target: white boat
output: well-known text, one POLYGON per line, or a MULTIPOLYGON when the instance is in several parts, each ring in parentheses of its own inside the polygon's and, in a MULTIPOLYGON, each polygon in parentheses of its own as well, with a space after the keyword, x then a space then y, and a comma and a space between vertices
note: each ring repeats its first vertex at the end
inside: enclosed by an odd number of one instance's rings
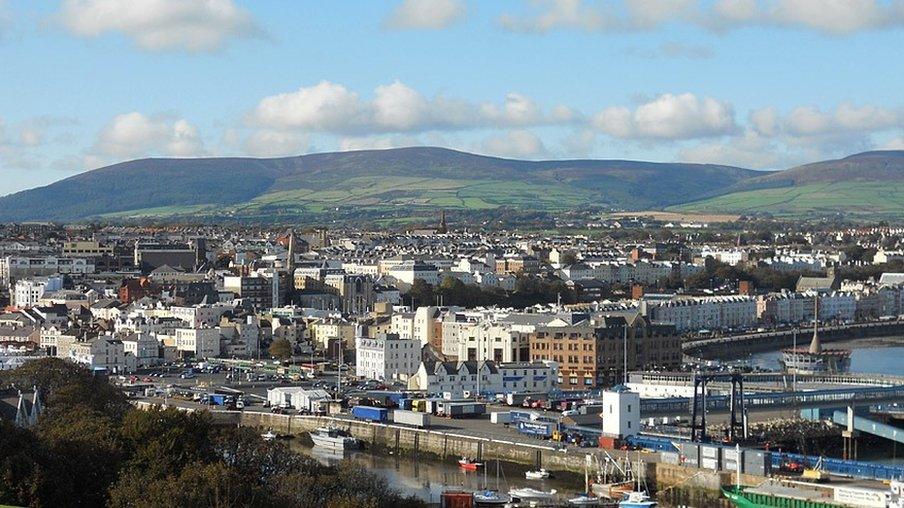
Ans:
POLYGON ((346 432, 339 429, 333 428, 322 427, 316 429, 310 433, 314 446, 329 450, 341 451, 349 449, 353 449, 358 447, 358 441, 346 432))
POLYGON ((546 468, 542 468, 537 471, 529 471, 525 472, 526 479, 539 480, 550 478, 551 476, 550 472, 545 469, 546 468))
POLYGON ((511 495, 498 492, 498 491, 492 490, 476 491, 473 496, 475 503, 479 505, 505 505, 510 503, 514 500, 511 495))
POLYGON ((568 500, 569 505, 574 506, 600 506, 601 502, 600 498, 586 494, 582 494, 576 497, 572 498, 568 500))
POLYGON ((271 441, 277 438, 278 436, 277 434, 272 431, 273 430, 267 429, 269 430, 265 433, 261 434, 261 437, 266 441, 271 441))
POLYGON ((659 504, 650 498, 648 494, 644 491, 634 491, 626 494, 623 500, 618 503, 619 508, 656 508, 659 504))
POLYGON ((541 500, 546 499, 553 499, 557 492, 555 489, 548 491, 544 491, 531 488, 514 488, 509 491, 509 494, 514 497, 522 500, 527 499, 541 500))

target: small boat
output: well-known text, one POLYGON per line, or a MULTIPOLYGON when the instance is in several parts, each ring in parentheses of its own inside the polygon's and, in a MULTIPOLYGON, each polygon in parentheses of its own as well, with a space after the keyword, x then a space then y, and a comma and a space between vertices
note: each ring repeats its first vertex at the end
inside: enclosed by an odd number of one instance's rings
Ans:
POLYGON ((266 441, 271 441, 277 438, 278 436, 277 434, 272 431, 273 430, 267 429, 269 430, 265 433, 261 434, 261 437, 266 441))
POLYGON ((555 489, 548 491, 544 491, 531 488, 514 488, 509 491, 509 495, 522 500, 526 499, 543 500, 553 499, 557 492, 555 489))
POLYGON ((475 471, 484 465, 480 462, 476 462, 471 459, 466 457, 462 457, 458 462, 460 468, 467 471, 475 471))
POLYGON ((546 479, 551 477, 551 473, 544 468, 542 468, 536 471, 526 471, 525 474, 526 479, 539 480, 546 479))
POLYGON ((568 504, 572 506, 593 506, 597 507, 601 506, 601 499, 597 497, 590 495, 586 494, 582 494, 576 497, 568 499, 568 504))
POLYGON ((650 498, 648 494, 644 491, 635 491, 627 493, 623 499, 618 504, 619 508, 656 508, 659 504, 650 498))
POLYGON ((346 432, 336 428, 326 427, 320 427, 309 433, 315 447, 319 447, 325 449, 337 451, 343 451, 347 449, 354 449, 358 447, 358 441, 346 432))
POLYGON ((476 504, 481 505, 505 505, 511 503, 513 500, 512 496, 508 494, 500 493, 494 490, 482 490, 474 493, 473 498, 476 504))

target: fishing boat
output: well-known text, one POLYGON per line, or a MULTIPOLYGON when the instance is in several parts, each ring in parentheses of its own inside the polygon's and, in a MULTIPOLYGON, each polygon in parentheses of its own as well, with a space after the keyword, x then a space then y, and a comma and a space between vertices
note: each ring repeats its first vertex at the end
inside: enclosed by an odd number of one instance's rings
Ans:
POLYGON ((513 488, 508 492, 511 496, 520 500, 530 499, 531 500, 546 500, 553 499, 557 493, 557 490, 553 489, 549 491, 544 491, 531 488, 513 488))
POLYGON ((349 449, 354 449, 358 447, 358 441, 349 435, 348 432, 336 428, 328 427, 320 427, 309 433, 315 446, 324 449, 336 451, 343 451, 349 449))
POLYGON ((266 441, 270 441, 274 440, 279 436, 270 429, 265 433, 261 434, 261 437, 266 441))
POLYGON ((462 457, 458 462, 460 468, 467 471, 475 471, 484 465, 482 462, 477 462, 467 457, 462 457))
POLYGON ((627 493, 623 499, 618 504, 618 508, 654 508, 658 506, 658 503, 650 498, 648 494, 644 491, 636 491, 627 493))
POLYGON ((526 471, 525 474, 526 479, 537 480, 547 479, 551 477, 551 473, 547 470, 544 467, 536 471, 526 471))
MULTIPOLYGON (((818 332, 818 322, 819 312, 818 297, 814 297, 814 318, 813 335, 809 347, 788 348, 783 350, 780 362, 784 369, 790 373, 809 374, 842 373, 850 371, 851 351, 842 349, 823 348, 818 332)), ((795 343, 796 341, 796 329, 795 331, 795 343)))

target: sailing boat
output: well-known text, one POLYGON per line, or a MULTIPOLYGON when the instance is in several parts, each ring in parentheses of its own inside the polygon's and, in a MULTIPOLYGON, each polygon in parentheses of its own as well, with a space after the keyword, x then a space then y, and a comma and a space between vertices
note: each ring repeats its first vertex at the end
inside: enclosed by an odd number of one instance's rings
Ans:
MULTIPOLYGON (((624 498, 618 504, 619 508, 655 508, 659 505, 655 500, 651 499, 645 489, 642 489, 641 484, 642 480, 640 474, 635 474, 636 486, 636 490, 625 494, 624 498)), ((641 462, 639 452, 638 453, 638 470, 642 472, 643 470, 643 463, 641 462)))
POLYGON ((511 503, 513 499, 511 495, 499 492, 499 483, 500 465, 498 459, 496 462, 496 490, 488 490, 486 478, 486 469, 484 469, 484 490, 480 491, 474 493, 474 500, 477 505, 489 506, 504 505, 511 503))
POLYGON ((633 491, 635 481, 630 462, 626 459, 623 467, 619 465, 619 462, 610 456, 607 451, 605 461, 605 465, 601 467, 602 474, 597 476, 597 481, 590 485, 588 492, 600 498, 611 500, 621 500, 626 493, 633 491))

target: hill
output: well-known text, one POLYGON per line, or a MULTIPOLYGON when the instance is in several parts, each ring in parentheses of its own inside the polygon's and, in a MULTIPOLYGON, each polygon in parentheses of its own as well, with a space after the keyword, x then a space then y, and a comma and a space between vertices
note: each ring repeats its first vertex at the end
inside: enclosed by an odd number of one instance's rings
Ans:
POLYGON ((849 214, 863 214, 883 216, 901 216, 904 212, 904 151, 873 151, 853 155, 840 159, 807 164, 741 181, 728 188, 720 195, 671 207, 674 211, 751 213, 764 212, 782 215, 798 215, 839 212, 849 214))
POLYGON ((0 197, 0 219, 7 221, 48 220, 76 220, 100 217, 172 216, 225 216, 253 220, 267 220, 275 216, 308 217, 339 209, 379 211, 383 210, 454 208, 474 210, 507 207, 535 210, 573 209, 590 205, 632 209, 659 208, 713 195, 759 174, 747 169, 716 165, 603 160, 524 161, 476 155, 442 148, 418 147, 397 149, 326 153, 271 159, 239 158, 141 159, 96 169, 38 188, 0 197))

